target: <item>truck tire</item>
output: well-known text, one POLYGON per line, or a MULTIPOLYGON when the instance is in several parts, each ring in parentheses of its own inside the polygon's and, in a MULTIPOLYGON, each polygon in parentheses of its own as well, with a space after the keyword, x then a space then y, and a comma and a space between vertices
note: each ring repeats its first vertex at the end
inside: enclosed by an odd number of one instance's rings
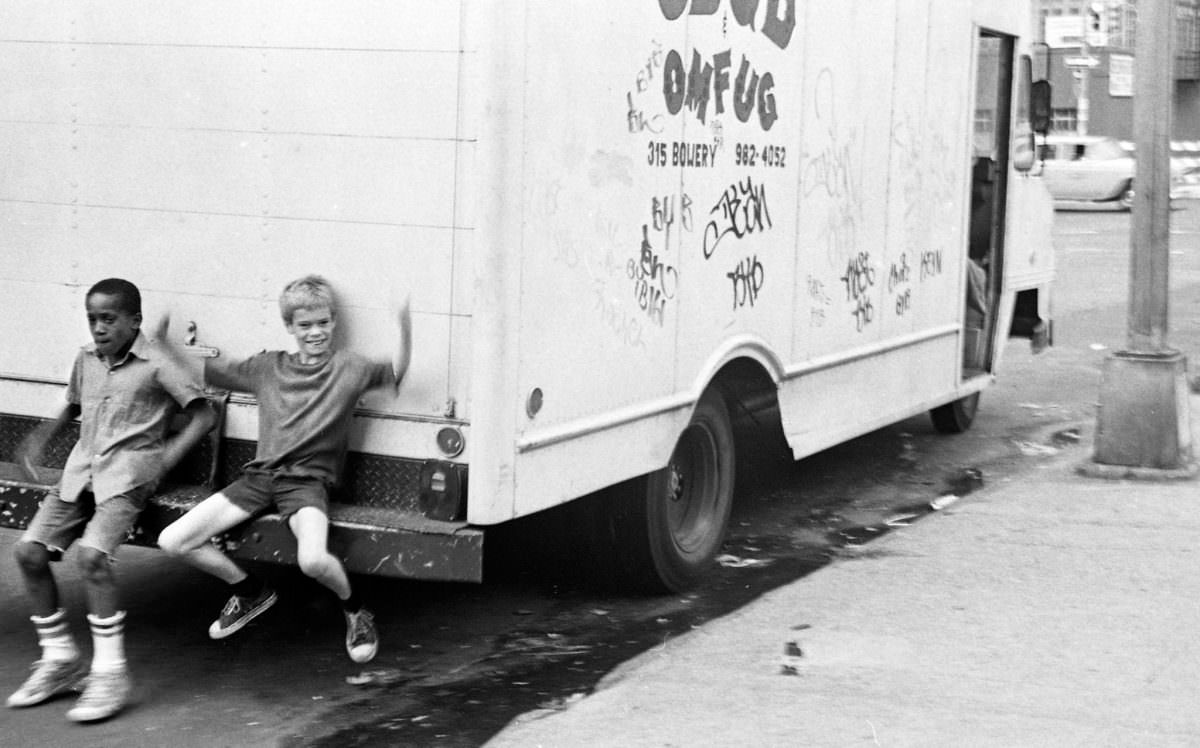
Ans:
POLYGON ((947 434, 955 434, 964 432, 971 426, 978 410, 980 395, 979 391, 972 394, 931 410, 930 415, 933 425, 937 431, 947 434))
POLYGON ((668 462, 664 468, 608 489, 593 509, 602 515, 594 518, 593 530, 602 536, 593 549, 599 560, 616 572, 616 578, 607 580, 623 588, 655 593, 683 591, 695 586, 709 568, 723 542, 732 505, 735 471, 734 439, 727 407, 718 392, 710 390, 701 397, 668 462))

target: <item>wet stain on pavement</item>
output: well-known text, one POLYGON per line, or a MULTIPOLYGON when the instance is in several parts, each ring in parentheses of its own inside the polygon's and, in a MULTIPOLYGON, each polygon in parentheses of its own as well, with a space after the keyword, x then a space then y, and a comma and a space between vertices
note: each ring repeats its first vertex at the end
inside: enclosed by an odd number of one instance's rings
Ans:
MULTIPOLYGON (((925 499, 863 508, 848 500, 816 504, 794 519, 795 525, 764 533, 734 522, 713 574, 703 587, 686 595, 653 599, 604 597, 585 587, 572 588, 569 577, 556 582, 550 593, 556 598, 549 610, 514 610, 518 624, 492 637, 485 654, 449 672, 402 668, 367 670, 347 680, 361 688, 363 693, 321 720, 327 732, 318 738, 297 735, 283 742, 284 746, 481 746, 519 715, 529 720, 567 708, 596 690, 603 678, 624 662, 665 645, 671 639, 741 607, 769 591, 815 571, 838 558, 870 559, 877 551, 868 544, 935 511, 937 498, 965 496, 983 485, 983 472, 972 466, 914 487, 913 493, 925 499)), ((798 644, 785 658, 802 657, 798 644)))
POLYGON ((347 726, 315 740, 298 737, 283 742, 288 746, 480 746, 520 714, 564 709, 595 690, 602 678, 623 662, 666 644, 669 640, 745 604, 769 590, 815 570, 829 561, 827 554, 808 558, 792 555, 752 569, 720 569, 714 584, 683 598, 671 598, 672 603, 649 618, 624 618, 626 604, 615 600, 606 612, 610 625, 572 622, 573 615, 542 622, 548 626, 516 629, 496 638, 492 652, 458 674, 383 673, 364 686, 368 691, 361 700, 342 706, 335 720, 347 726))

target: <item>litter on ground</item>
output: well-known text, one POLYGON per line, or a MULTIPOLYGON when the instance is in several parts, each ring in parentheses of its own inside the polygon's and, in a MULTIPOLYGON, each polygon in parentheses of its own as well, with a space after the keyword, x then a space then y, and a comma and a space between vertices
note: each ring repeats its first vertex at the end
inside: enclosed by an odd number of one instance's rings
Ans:
POLYGON ((722 566, 730 568, 744 568, 764 566, 769 564, 771 560, 763 559, 744 558, 729 554, 721 554, 715 560, 722 566))
POLYGON ((1019 449, 1025 456, 1048 456, 1057 454, 1060 450, 1058 448, 1027 441, 1021 441, 1019 440, 1014 442, 1019 449))
POLYGON ((952 494, 946 494, 936 498, 929 503, 932 510, 939 511, 946 508, 959 500, 959 496, 952 494))

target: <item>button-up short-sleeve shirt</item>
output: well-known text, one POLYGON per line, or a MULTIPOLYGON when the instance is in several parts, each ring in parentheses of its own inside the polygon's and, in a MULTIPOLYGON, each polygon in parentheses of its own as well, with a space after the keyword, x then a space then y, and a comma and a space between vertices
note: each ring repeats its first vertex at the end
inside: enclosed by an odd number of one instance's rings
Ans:
POLYGON ((67 392, 67 401, 80 407, 80 436, 68 458, 61 478, 60 495, 64 501, 73 501, 90 485, 97 503, 148 483, 156 483, 163 473, 162 455, 168 426, 176 409, 204 396, 198 375, 188 371, 139 333, 125 357, 111 366, 97 353, 94 345, 85 346, 76 356, 67 392))

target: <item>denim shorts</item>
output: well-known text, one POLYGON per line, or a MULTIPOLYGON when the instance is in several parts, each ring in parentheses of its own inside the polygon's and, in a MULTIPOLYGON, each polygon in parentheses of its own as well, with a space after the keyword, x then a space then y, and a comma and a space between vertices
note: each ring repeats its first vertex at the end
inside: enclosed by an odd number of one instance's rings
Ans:
POLYGON ((154 484, 146 484, 97 504, 92 491, 84 491, 72 502, 63 501, 56 489, 47 494, 21 539, 41 544, 50 551, 52 560, 61 560, 63 552, 78 540, 82 546, 100 551, 112 558, 119 546, 131 537, 134 524, 154 492, 154 484))
POLYGON ((329 488, 322 478, 297 475, 288 475, 259 470, 246 470, 240 478, 221 491, 231 503, 255 516, 267 512, 273 505, 285 520, 303 507, 315 507, 328 516, 328 500, 329 488))

